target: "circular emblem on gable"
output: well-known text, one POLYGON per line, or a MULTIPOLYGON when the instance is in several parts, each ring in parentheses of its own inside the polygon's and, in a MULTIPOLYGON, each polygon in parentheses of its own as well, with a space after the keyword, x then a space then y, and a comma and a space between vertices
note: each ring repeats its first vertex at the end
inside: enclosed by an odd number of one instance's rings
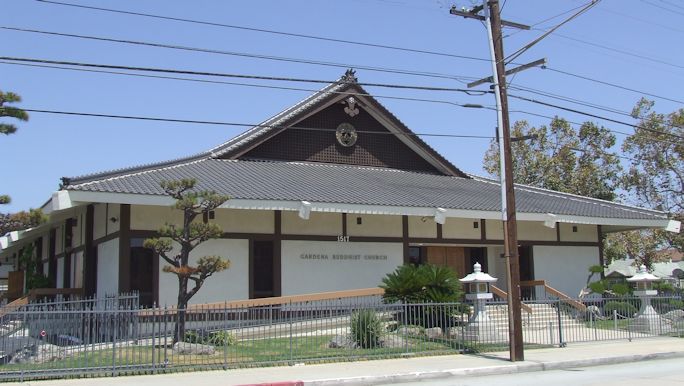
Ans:
POLYGON ((336 136, 337 140, 342 146, 349 147, 353 146, 357 142, 358 135, 354 126, 349 123, 344 122, 339 125, 336 130, 336 136))

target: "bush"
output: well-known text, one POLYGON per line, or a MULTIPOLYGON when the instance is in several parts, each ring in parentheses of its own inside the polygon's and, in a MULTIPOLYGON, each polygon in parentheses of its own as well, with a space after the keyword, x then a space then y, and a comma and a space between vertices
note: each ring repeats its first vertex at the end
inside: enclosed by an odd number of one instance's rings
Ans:
POLYGON ((204 344, 216 346, 228 346, 236 344, 236 339, 234 335, 227 331, 208 332, 203 330, 186 330, 184 341, 188 343, 204 344))
POLYGON ((217 331, 219 332, 214 332, 210 334, 208 340, 207 338, 206 343, 216 346, 230 346, 235 344, 236 340, 235 336, 231 333, 227 331, 217 331))
POLYGON ((418 266, 410 265, 404 265, 399 267, 393 272, 388 274, 383 278, 380 287, 385 290, 383 300, 387 303, 393 303, 399 301, 405 303, 448 303, 461 301, 463 296, 461 285, 455 272, 449 268, 428 264, 418 266))
POLYGON ((607 301, 604 306, 604 313, 607 317, 612 316, 613 312, 617 311, 618 316, 621 316, 626 318, 630 318, 634 316, 638 312, 637 307, 632 304, 628 302, 620 301, 607 301))
POLYGON ((350 328, 351 338, 360 348, 369 348, 378 347, 383 333, 383 326, 381 321, 378 317, 374 310, 366 309, 355 311, 354 312, 351 317, 351 323, 350 328))

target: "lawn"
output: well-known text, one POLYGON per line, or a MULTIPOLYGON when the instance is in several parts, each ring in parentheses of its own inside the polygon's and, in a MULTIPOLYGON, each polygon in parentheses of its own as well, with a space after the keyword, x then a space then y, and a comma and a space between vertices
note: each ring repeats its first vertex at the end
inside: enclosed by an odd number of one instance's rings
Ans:
POLYGON ((0 366, 4 377, 15 375, 20 372, 69 373, 92 373, 102 375, 111 374, 113 367, 117 373, 149 373, 154 368, 158 371, 188 370, 206 368, 229 368, 294 363, 304 363, 398 357, 403 355, 436 354, 458 354, 458 345, 453 341, 446 339, 432 340, 416 337, 406 338, 406 347, 396 348, 327 348, 333 335, 317 335, 286 338, 243 340, 232 346, 218 347, 213 355, 181 355, 174 353, 171 348, 160 346, 140 346, 132 344, 123 346, 74 352, 65 359, 41 364, 8 364, 0 366))

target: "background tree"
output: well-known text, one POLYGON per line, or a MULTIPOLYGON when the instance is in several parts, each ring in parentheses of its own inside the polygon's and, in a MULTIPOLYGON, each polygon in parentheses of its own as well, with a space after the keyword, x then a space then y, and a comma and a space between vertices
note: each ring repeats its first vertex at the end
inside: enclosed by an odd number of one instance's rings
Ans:
MULTIPOLYGON (((29 212, 19 212, 14 214, 4 213, 0 213, 0 236, 12 231, 29 228, 40 224, 46 220, 40 210, 31 209, 29 212)), ((6 106, 6 103, 16 103, 21 102, 21 97, 13 92, 4 92, 0 90, 0 118, 5 117, 13 118, 23 121, 28 121, 29 117, 25 111, 19 108, 10 106, 6 106)), ((0 122, 0 134, 10 135, 16 132, 17 128, 14 124, 2 122, 0 122)), ((8 204, 12 201, 8 195, 0 195, 0 204, 8 204)))
MULTIPOLYGON (((622 149, 631 158, 629 168, 621 180, 628 193, 627 199, 636 203, 667 212, 670 218, 684 222, 684 108, 669 114, 661 114, 653 111, 654 102, 642 98, 632 111, 632 117, 640 120, 633 134, 624 141, 622 149)), ((675 248, 680 251, 684 251, 684 233, 676 233, 661 231, 656 231, 649 237, 654 238, 662 244, 675 248)))
MULTIPOLYGON (((532 127, 525 121, 516 121, 511 131, 511 137, 536 136, 534 139, 512 142, 514 182, 569 193, 609 200, 616 199, 615 191, 618 186, 621 168, 619 160, 615 153, 608 151, 616 144, 616 138, 610 131, 591 122, 585 122, 577 131, 564 119, 555 117, 548 126, 532 127)), ((499 149, 498 144, 494 139, 485 155, 482 167, 491 175, 499 176, 499 149)))
MULTIPOLYGON (((6 106, 5 103, 17 103, 21 102, 21 97, 13 92, 2 92, 0 89, 0 117, 9 117, 24 121, 28 121, 29 117, 25 111, 16 107, 6 106)), ((10 123, 6 123, 0 122, 0 134, 4 134, 8 135, 16 132, 17 128, 16 126, 10 123)))
POLYGON ((222 231, 217 224, 199 222, 195 221, 198 215, 214 210, 230 198, 211 191, 193 191, 197 181, 193 179, 184 179, 176 181, 162 181, 161 185, 165 193, 176 200, 175 208, 183 212, 183 225, 166 224, 159 230, 160 238, 145 239, 144 246, 152 249, 168 263, 162 270, 176 275, 178 280, 177 317, 174 332, 174 343, 185 339, 185 319, 188 302, 200 289, 208 278, 215 273, 229 268, 230 262, 218 256, 204 256, 197 259, 195 265, 190 265, 190 254, 198 245, 210 239, 221 237, 222 231), (192 287, 188 286, 191 281, 192 287))

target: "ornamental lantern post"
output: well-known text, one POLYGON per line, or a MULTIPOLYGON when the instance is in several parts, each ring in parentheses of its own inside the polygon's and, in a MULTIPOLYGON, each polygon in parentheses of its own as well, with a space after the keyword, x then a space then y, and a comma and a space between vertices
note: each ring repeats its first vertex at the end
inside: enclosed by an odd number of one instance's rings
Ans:
POLYGON ((478 341, 485 341, 490 342, 495 341, 499 341, 503 338, 497 332, 495 323, 489 317, 486 308, 486 304, 487 300, 492 299, 493 295, 490 290, 490 283, 495 283, 498 279, 493 277, 486 273, 482 272, 480 264, 476 262, 473 267, 474 269, 472 273, 458 280, 466 286, 466 299, 473 301, 474 305, 474 311, 468 322, 465 333, 471 338, 478 341))

